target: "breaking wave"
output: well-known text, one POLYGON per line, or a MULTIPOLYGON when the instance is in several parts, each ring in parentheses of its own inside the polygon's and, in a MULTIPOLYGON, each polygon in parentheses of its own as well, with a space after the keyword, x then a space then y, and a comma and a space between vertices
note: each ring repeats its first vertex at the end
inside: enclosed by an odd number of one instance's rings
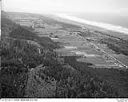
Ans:
POLYGON ((65 14, 56 14, 56 16, 66 19, 81 23, 82 23, 95 26, 109 30, 118 32, 126 34, 128 34, 128 28, 124 28, 124 27, 110 24, 98 22, 91 21, 83 19, 73 16, 72 16, 65 14))

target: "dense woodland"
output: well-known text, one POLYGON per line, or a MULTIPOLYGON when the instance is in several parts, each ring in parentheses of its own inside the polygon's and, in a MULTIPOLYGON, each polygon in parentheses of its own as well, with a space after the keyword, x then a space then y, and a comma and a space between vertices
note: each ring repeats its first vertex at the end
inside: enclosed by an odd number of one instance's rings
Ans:
POLYGON ((108 47, 114 51, 119 54, 123 54, 127 56, 128 56, 128 41, 126 40, 115 38, 112 37, 108 38, 107 39, 105 38, 100 40, 100 43, 106 44, 108 47))
POLYGON ((57 56, 57 54, 52 50, 60 46, 58 44, 53 42, 50 38, 46 37, 39 37, 34 33, 27 29, 16 24, 10 20, 5 16, 3 17, 2 18, 2 38, 0 43, 1 51, 0 49, 1 59, 0 77, 1 85, 0 94, 2 98, 21 97, 37 97, 66 98, 79 98, 102 97, 120 97, 124 96, 120 94, 118 89, 113 86, 110 82, 95 73, 94 74, 95 70, 91 70, 89 66, 90 65, 92 64, 88 63, 82 64, 76 62, 75 57, 68 57, 62 58, 57 56))

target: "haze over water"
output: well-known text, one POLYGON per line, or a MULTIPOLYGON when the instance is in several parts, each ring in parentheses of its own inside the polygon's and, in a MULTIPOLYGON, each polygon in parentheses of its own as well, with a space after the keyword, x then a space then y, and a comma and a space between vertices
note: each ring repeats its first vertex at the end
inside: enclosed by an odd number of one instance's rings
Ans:
POLYGON ((68 14, 68 19, 75 20, 76 20, 79 22, 81 22, 93 25, 98 26, 109 29, 109 30, 113 30, 121 32, 128 33, 128 0, 3 0, 2 5, 2 9, 6 11, 16 12, 20 12, 39 13, 41 14, 46 13, 50 13, 54 14, 58 13, 59 15, 65 12, 66 14, 66 16, 62 16, 67 18, 67 16, 68 14), (69 15, 69 11, 70 13, 72 15, 69 15))
POLYGON ((116 25, 122 26, 123 27, 128 28, 128 15, 124 14, 120 15, 122 14, 110 13, 81 13, 77 14, 73 14, 74 16, 84 19, 91 21, 100 22, 111 24, 116 25))
POLYGON ((74 21, 79 22, 81 23, 90 25, 95 26, 109 30, 118 32, 126 34, 128 34, 128 16, 124 15, 115 14, 109 13, 77 13, 73 14, 69 13, 65 14, 67 13, 60 13, 59 15, 59 13, 56 15, 62 18, 64 18, 74 21))

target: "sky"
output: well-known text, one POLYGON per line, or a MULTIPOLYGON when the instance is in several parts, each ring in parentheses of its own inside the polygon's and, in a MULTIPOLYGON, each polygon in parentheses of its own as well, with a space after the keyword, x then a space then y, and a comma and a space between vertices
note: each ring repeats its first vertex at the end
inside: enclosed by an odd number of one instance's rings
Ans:
POLYGON ((39 13, 45 13, 52 12, 50 13, 57 12, 107 12, 124 13, 128 13, 128 0, 3 0, 2 3, 2 9, 6 11, 24 12, 39 13))

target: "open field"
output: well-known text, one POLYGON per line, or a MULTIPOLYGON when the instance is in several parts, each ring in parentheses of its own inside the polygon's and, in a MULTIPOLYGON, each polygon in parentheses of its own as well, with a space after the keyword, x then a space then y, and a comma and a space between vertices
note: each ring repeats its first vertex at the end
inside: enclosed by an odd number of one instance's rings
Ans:
POLYGON ((74 53, 74 56, 83 56, 83 58, 79 59, 79 61, 86 62, 86 61, 91 63, 95 65, 96 66, 101 67, 99 66, 104 67, 114 67, 118 68, 119 67, 123 67, 117 64, 119 63, 114 59, 110 57, 110 59, 108 55, 111 54, 112 51, 108 49, 108 48, 104 46, 103 48, 102 46, 100 47, 105 49, 106 52, 106 48, 108 52, 107 53, 109 52, 109 54, 104 53, 99 47, 101 45, 98 45, 98 46, 93 43, 90 43, 86 38, 82 38, 79 34, 78 36, 76 32, 73 36, 73 34, 71 35, 59 36, 58 34, 58 40, 56 40, 62 43, 63 43, 64 48, 58 49, 56 50, 58 54, 59 53, 59 51, 62 56, 66 56, 66 52, 69 57, 70 53, 72 56, 74 53), (107 57, 104 57, 105 56, 107 57))

